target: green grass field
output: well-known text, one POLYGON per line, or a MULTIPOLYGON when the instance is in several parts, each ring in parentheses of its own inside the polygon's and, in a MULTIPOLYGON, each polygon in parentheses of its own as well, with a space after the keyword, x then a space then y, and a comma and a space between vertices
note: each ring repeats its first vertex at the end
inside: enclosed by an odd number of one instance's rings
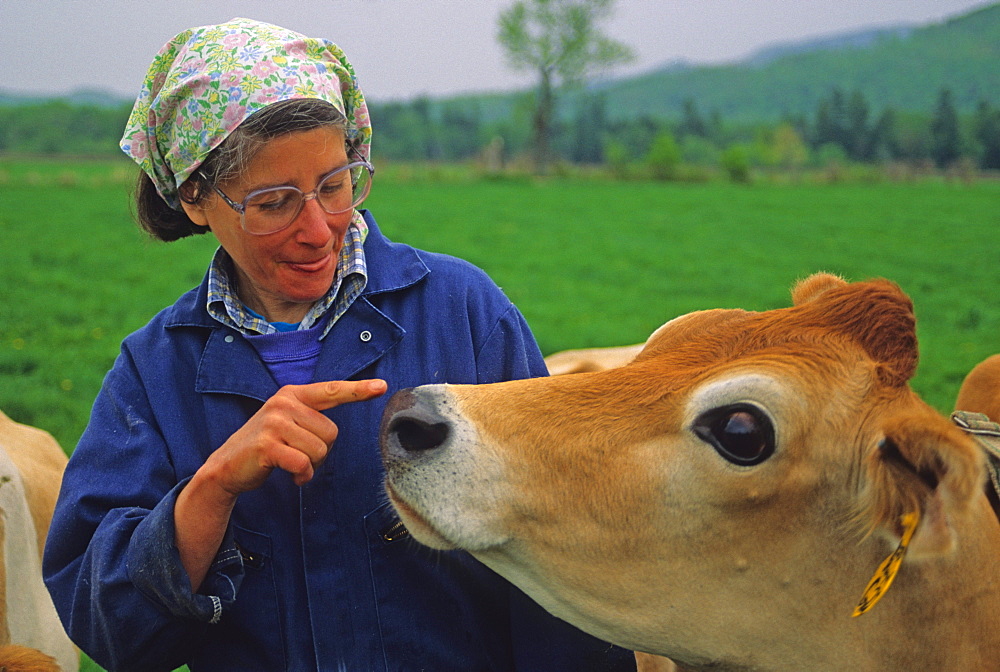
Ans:
MULTIPOLYGON (((796 279, 818 270, 837 272, 854 281, 880 275, 898 282, 915 299, 922 356, 914 387, 934 406, 947 411, 963 376, 975 363, 1000 349, 1000 250, 995 240, 1000 226, 1000 183, 927 181, 903 183, 757 184, 620 182, 591 178, 485 180, 451 171, 434 177, 421 170, 393 170, 378 177, 368 204, 390 238, 464 257, 487 270, 524 312, 546 354, 562 349, 639 342, 668 318, 697 309, 727 306, 761 310, 788 305, 788 289, 796 279)), ((0 161, 0 408, 14 419, 46 428, 70 451, 84 428, 92 401, 125 336, 201 279, 215 245, 208 235, 167 245, 147 240, 132 224, 128 198, 133 172, 125 162, 0 161)))
MULTIPOLYGON (((585 178, 485 180, 451 171, 433 178, 425 170, 384 170, 368 203, 385 232, 394 239, 467 258, 487 270, 524 312, 546 354, 562 349, 639 342, 664 321, 684 312, 711 307, 738 307, 760 310, 788 306, 788 289, 795 280, 817 270, 834 271, 854 281, 880 275, 898 282, 915 300, 923 359, 914 386, 931 404, 947 412, 963 376, 977 362, 1000 349, 1000 253, 996 241, 1000 225, 1000 182, 956 183, 941 182, 734 185, 720 182, 694 184, 621 182, 585 178)), ((165 245, 149 241, 132 225, 128 198, 133 172, 125 162, 0 161, 0 408, 14 419, 47 429, 70 451, 84 428, 91 403, 123 337, 200 280, 215 246, 210 236, 165 245)), ((84 670, 100 669, 84 657, 84 670)))

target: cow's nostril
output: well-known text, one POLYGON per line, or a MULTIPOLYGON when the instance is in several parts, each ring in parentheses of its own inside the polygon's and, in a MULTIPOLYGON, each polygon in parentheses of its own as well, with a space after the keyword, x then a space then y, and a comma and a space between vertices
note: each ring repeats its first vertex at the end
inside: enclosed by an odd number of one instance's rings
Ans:
POLYGON ((430 450, 440 447, 448 437, 449 429, 447 423, 428 423, 415 419, 408 418, 395 420, 390 427, 390 432, 397 437, 400 447, 407 451, 413 452, 430 450))

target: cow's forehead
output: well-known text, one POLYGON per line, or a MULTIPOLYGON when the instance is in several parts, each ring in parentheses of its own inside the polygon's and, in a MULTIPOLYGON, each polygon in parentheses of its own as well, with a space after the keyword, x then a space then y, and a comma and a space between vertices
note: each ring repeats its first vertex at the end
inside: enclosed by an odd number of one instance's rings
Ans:
POLYGON ((657 361, 674 369, 691 367, 699 369, 702 374, 708 373, 713 366, 769 352, 773 356, 787 357, 791 361, 804 358, 813 358, 826 351, 826 357, 856 352, 849 335, 818 325, 802 325, 802 310, 796 307, 763 312, 736 310, 715 310, 694 312, 671 320, 653 333, 636 362, 657 361))
POLYGON ((804 350, 824 350, 833 356, 847 355, 853 358, 859 347, 871 361, 883 365, 883 379, 892 386, 900 386, 914 373, 917 357, 914 318, 910 301, 897 287, 883 280, 837 287, 790 307, 759 312, 721 309, 694 312, 671 320, 654 332, 636 361, 672 353, 668 357, 675 363, 689 362, 702 366, 754 354, 764 349, 777 349, 792 358, 804 356, 804 350))

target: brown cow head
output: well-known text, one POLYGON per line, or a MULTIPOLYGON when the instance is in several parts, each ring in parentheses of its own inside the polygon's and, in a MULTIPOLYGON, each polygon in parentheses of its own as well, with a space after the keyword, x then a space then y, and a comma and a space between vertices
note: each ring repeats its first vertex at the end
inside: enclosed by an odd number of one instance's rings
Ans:
POLYGON ((782 651, 775 627, 816 627, 848 617, 876 566, 899 539, 901 515, 915 510, 923 515, 907 563, 949 553, 983 478, 981 458, 974 444, 907 387, 918 363, 913 305, 895 284, 882 280, 850 284, 830 275, 816 275, 800 283, 793 291, 794 307, 774 311, 710 310, 679 317, 657 330, 633 363, 607 371, 479 386, 427 386, 398 393, 386 411, 382 434, 388 493, 414 537, 433 548, 464 548, 519 586, 556 615, 620 645, 691 661, 707 661, 707 653, 734 661, 755 645, 782 651))

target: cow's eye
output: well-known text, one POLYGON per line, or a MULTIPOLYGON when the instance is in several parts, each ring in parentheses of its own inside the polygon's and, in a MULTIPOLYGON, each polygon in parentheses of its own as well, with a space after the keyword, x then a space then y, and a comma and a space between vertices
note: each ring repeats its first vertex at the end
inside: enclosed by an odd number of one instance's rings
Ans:
POLYGON ((775 450, 775 437, 773 425, 767 415, 759 408, 750 404, 742 403, 712 409, 704 413, 695 420, 692 429, 697 436, 714 447, 721 456, 732 463, 743 466, 751 466, 759 464, 769 458, 775 450))

